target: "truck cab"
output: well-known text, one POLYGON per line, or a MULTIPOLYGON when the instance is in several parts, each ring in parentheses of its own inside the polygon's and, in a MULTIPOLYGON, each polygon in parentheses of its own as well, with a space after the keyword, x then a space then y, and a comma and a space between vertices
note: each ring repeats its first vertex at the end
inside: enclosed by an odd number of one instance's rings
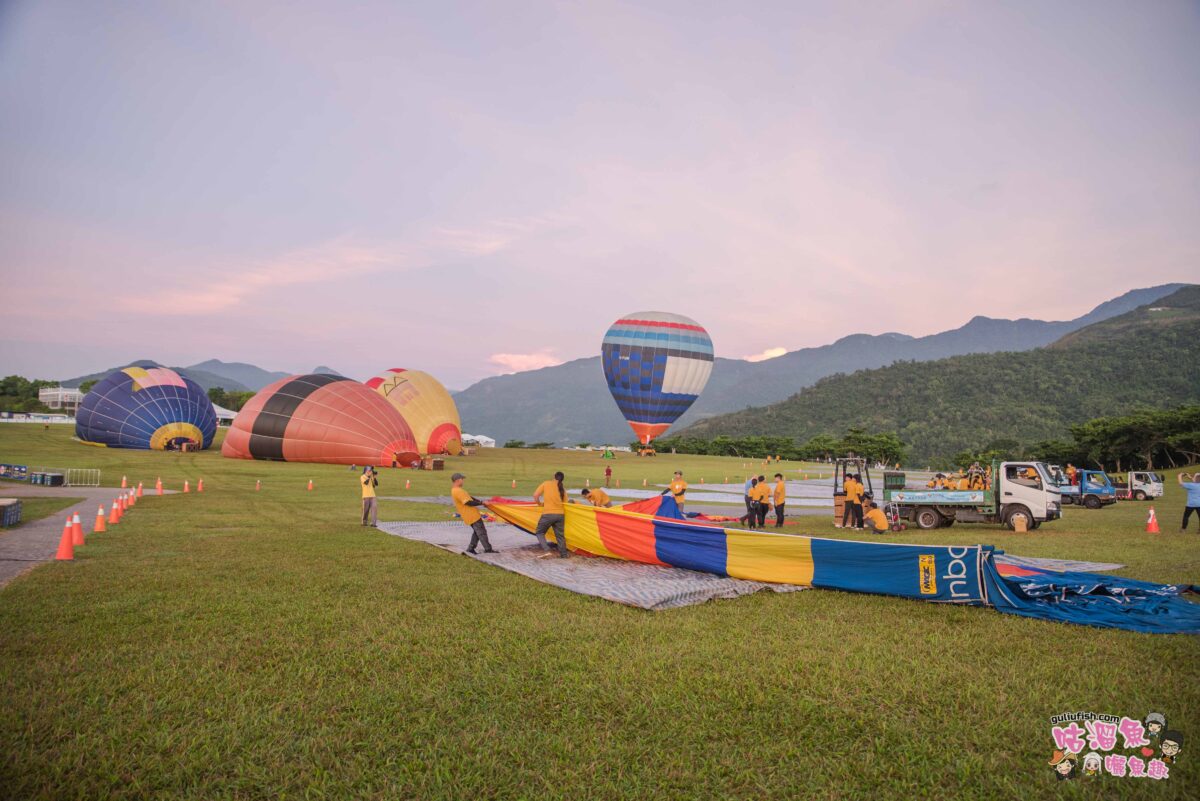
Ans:
POLYGON ((1105 505, 1114 504, 1117 499, 1117 489, 1104 471, 1088 470, 1081 469, 1076 472, 1076 483, 1061 483, 1058 487, 1063 503, 1081 505, 1090 509, 1098 509, 1105 505))
POLYGON ((1127 499, 1144 500, 1162 497, 1164 490, 1163 479, 1161 475, 1150 471, 1130 471, 1124 481, 1118 479, 1113 482, 1119 498, 1127 499))

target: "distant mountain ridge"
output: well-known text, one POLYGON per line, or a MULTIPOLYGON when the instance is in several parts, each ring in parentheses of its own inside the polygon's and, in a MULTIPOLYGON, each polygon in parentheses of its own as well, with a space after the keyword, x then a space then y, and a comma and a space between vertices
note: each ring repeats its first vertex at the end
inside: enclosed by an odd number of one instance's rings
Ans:
MULTIPOLYGON (((716 357, 709 383, 693 407, 671 428, 676 432, 703 419, 752 406, 762 406, 783 400, 826 376, 905 361, 925 361, 965 354, 1028 350, 1048 345, 1065 335, 1093 323, 1119 315, 1166 296, 1187 285, 1169 284, 1130 291, 1103 303, 1081 317, 1069 321, 1009 320, 978 316, 956 329, 918 338, 893 332, 877 335, 851 334, 828 345, 797 350, 762 363, 716 357)), ((573 360, 554 367, 485 379, 454 395, 465 429, 486 434, 499 440, 550 441, 557 444, 630 442, 632 434, 609 396, 598 356, 573 360)))
POLYGON ((805 441, 821 434, 841 435, 851 426, 897 433, 917 462, 947 459, 959 451, 984 448, 991 441, 1004 438, 1026 444, 1065 437, 1070 425, 1103 416, 1127 414, 1139 408, 1167 408, 1200 400, 1200 286, 1187 286, 1163 298, 1156 298, 1135 309, 1070 332, 1048 346, 1028 351, 969 354, 930 361, 904 361, 885 367, 829 376, 784 401, 703 420, 678 433, 696 437, 774 435, 805 441))
MULTIPOLYGON (((223 362, 215 358, 186 367, 169 367, 177 372, 190 378, 206 391, 218 387, 230 392, 256 392, 269 384, 294 374, 286 371, 269 371, 252 364, 237 362, 223 362)), ((63 387, 76 387, 85 381, 101 379, 116 370, 131 366, 137 366, 146 368, 167 366, 154 360, 140 359, 102 371, 59 381, 63 387)), ((342 374, 326 366, 318 366, 310 372, 341 376, 342 374)))
MULTIPOLYGON (((221 387, 228 391, 250 391, 248 387, 230 377, 216 374, 203 369, 199 369, 179 367, 169 367, 177 372, 195 381, 202 389, 207 390, 216 387, 221 387)), ((60 381, 61 385, 65 387, 77 387, 85 381, 102 379, 114 371, 133 366, 146 368, 163 367, 167 366, 153 360, 141 359, 122 364, 102 371, 60 381)))

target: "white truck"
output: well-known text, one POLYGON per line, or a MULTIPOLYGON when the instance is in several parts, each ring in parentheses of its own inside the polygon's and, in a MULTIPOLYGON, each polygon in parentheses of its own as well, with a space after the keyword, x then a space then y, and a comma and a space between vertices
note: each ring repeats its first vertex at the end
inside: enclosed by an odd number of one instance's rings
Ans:
POLYGON ((885 481, 885 502, 895 505, 900 516, 915 523, 921 529, 948 527, 957 522, 979 522, 1002 523, 1015 531, 1023 520, 1025 530, 1035 530, 1043 522, 1061 518, 1061 498, 1056 484, 1045 463, 1030 461, 997 462, 993 463, 991 487, 974 490, 924 489, 888 489, 885 481))
POLYGON ((1125 481, 1113 481, 1119 499, 1147 500, 1162 497, 1164 492, 1164 483, 1161 475, 1150 471, 1130 471, 1125 481))

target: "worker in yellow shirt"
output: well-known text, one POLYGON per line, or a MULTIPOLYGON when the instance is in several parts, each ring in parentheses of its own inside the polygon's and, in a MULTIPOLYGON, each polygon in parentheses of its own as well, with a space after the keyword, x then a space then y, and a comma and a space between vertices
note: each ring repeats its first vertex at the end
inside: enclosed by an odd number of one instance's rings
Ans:
POLYGON ((553 529, 556 539, 558 553, 561 558, 567 558, 568 552, 565 540, 565 509, 566 491, 564 485, 565 475, 561 472, 555 472, 553 480, 544 481, 535 491, 533 501, 543 506, 543 512, 538 521, 535 531, 536 536, 545 556, 549 555, 550 548, 545 536, 546 531, 553 529))
POLYGON ((776 517, 775 528, 783 527, 784 523, 784 511, 786 500, 786 486, 782 474, 776 473, 774 477, 776 482, 773 491, 773 500, 776 517))
POLYGON ((366 466, 360 479, 362 487, 362 526, 372 525, 377 526, 377 502, 375 489, 379 483, 373 466, 366 466))
POLYGON ((757 521, 757 504, 758 490, 757 492, 758 480, 755 476, 751 476, 748 480, 745 492, 746 515, 742 516, 739 521, 745 524, 749 530, 755 530, 757 521))
POLYGON ((857 528, 861 519, 861 498, 862 488, 854 475, 847 474, 844 485, 845 498, 843 516, 840 527, 845 528, 857 528))
POLYGON ((754 495, 756 514, 756 524, 759 529, 764 529, 766 516, 770 507, 771 489, 766 480, 765 475, 758 476, 758 482, 754 489, 754 495))
POLYGON ((486 528, 479 510, 483 503, 468 493, 463 486, 466 476, 461 473, 455 473, 451 476, 452 484, 451 496, 456 510, 465 524, 471 528, 472 534, 469 545, 465 552, 473 555, 477 553, 476 546, 482 542, 484 549, 484 553, 497 553, 490 545, 486 528))
POLYGON ((868 510, 865 515, 865 521, 867 530, 871 533, 878 534, 890 531, 890 525, 886 515, 873 501, 868 500, 864 503, 868 510))
POLYGON ((607 493, 601 488, 592 489, 584 488, 581 493, 583 497, 596 507, 611 507, 611 499, 607 493))
POLYGON ((660 494, 665 495, 670 493, 674 499, 681 513, 683 512, 685 501, 685 494, 689 485, 683 480, 683 475, 681 471, 675 471, 673 479, 668 486, 669 487, 660 494))

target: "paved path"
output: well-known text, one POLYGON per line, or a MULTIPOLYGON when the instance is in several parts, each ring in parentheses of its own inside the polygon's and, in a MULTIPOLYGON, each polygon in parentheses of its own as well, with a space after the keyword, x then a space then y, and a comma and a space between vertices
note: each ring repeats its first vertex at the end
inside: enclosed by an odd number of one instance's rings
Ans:
POLYGON ((0 588, 36 565, 54 559, 59 544, 66 515, 78 511, 85 531, 90 532, 94 523, 97 508, 102 502, 108 511, 120 490, 115 488, 49 487, 15 485, 6 482, 0 485, 0 497, 31 498, 55 497, 66 498, 85 498, 80 503, 36 521, 23 523, 16 527, 0 529, 0 588))

